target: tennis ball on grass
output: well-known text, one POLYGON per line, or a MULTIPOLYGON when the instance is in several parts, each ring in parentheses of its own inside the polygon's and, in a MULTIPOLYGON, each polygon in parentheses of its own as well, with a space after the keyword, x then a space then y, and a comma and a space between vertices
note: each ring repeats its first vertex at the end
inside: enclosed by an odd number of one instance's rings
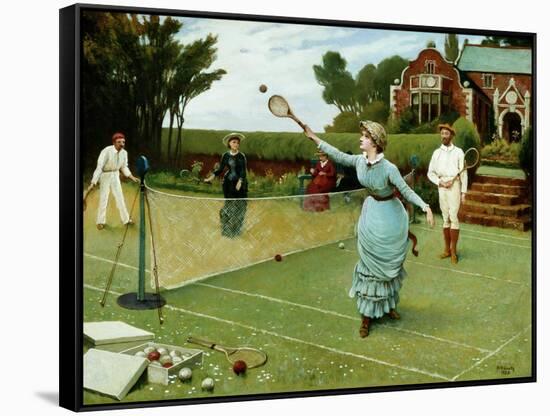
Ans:
POLYGON ((211 391, 214 389, 214 381, 212 378, 208 377, 204 379, 201 384, 201 388, 204 390, 211 391))
POLYGON ((186 366, 179 371, 178 376, 181 381, 186 381, 191 379, 192 377, 192 370, 186 366))
POLYGON ((345 244, 342 242, 341 241, 338 245, 338 246, 340 249, 344 249, 345 248, 345 244))
POLYGON ((235 374, 240 375, 245 373, 247 369, 247 365, 245 361, 241 360, 238 360, 234 362, 233 366, 233 370, 235 374))
POLYGON ((283 258, 281 254, 276 254, 274 257, 275 261, 279 262, 282 261, 283 258))

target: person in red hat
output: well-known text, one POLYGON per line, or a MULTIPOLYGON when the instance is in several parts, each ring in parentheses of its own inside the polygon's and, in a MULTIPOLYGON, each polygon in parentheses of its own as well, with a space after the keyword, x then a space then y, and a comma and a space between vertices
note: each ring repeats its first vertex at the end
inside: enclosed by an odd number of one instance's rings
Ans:
POLYGON ((453 181, 453 178, 461 171, 464 166, 464 151, 453 144, 453 139, 455 136, 455 130, 448 124, 440 124, 438 127, 441 138, 441 146, 434 151, 428 169, 428 177, 431 182, 438 186, 439 194, 439 201, 443 219, 444 252, 438 256, 442 259, 450 257, 453 264, 458 263, 457 244, 459 236, 459 224, 458 215, 460 204, 464 202, 468 184, 467 170, 460 174, 459 180, 453 181))
POLYGON ((100 196, 96 220, 96 225, 99 230, 104 229, 106 221, 106 213, 110 192, 112 191, 123 224, 134 224, 129 216, 123 196, 119 173, 121 172, 126 177, 136 182, 140 182, 138 178, 134 177, 128 167, 128 155, 124 148, 126 138, 124 134, 120 132, 115 132, 112 137, 112 145, 104 148, 99 155, 96 168, 93 174, 90 187, 95 187, 99 183, 100 196))

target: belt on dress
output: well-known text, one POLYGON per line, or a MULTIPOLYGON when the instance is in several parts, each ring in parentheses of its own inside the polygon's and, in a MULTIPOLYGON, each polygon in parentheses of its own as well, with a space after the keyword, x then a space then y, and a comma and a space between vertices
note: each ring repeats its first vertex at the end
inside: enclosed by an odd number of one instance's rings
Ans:
POLYGON ((376 195, 369 195, 372 197, 376 200, 380 202, 384 201, 388 201, 396 197, 395 196, 394 194, 393 194, 391 194, 385 197, 381 197, 376 195))
POLYGON ((116 172, 120 169, 117 169, 113 170, 104 170, 101 172, 105 173, 116 172))

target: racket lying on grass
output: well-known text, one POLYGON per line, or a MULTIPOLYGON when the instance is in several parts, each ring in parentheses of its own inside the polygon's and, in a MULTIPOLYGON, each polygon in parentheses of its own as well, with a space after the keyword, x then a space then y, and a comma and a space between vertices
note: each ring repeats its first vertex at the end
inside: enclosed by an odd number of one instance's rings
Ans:
POLYGON ((226 357, 229 362, 234 363, 239 360, 244 361, 249 369, 261 366, 267 362, 267 355, 262 351, 254 348, 244 347, 238 347, 234 348, 220 345, 209 341, 193 337, 188 337, 187 342, 203 346, 221 352, 225 353, 226 357))
POLYGON ((465 152, 464 157, 464 166, 460 172, 451 180, 451 186, 454 182, 454 181, 458 179, 463 172, 471 168, 472 168, 478 164, 480 156, 479 151, 475 148, 470 148, 465 152))
POLYGON ((278 117, 286 117, 291 119, 295 121, 301 128, 305 130, 305 126, 294 114, 290 108, 288 103, 284 97, 278 95, 274 95, 270 97, 268 103, 268 107, 272 114, 278 117))

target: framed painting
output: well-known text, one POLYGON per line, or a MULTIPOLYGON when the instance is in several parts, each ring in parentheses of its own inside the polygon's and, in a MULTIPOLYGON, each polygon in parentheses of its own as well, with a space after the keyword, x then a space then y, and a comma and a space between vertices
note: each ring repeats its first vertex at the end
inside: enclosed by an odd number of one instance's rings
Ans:
POLYGON ((527 33, 188 11, 76 4, 60 10, 60 157, 61 163, 60 246, 60 405, 78 411, 528 382, 536 381, 535 250, 535 212, 536 34, 527 33))

